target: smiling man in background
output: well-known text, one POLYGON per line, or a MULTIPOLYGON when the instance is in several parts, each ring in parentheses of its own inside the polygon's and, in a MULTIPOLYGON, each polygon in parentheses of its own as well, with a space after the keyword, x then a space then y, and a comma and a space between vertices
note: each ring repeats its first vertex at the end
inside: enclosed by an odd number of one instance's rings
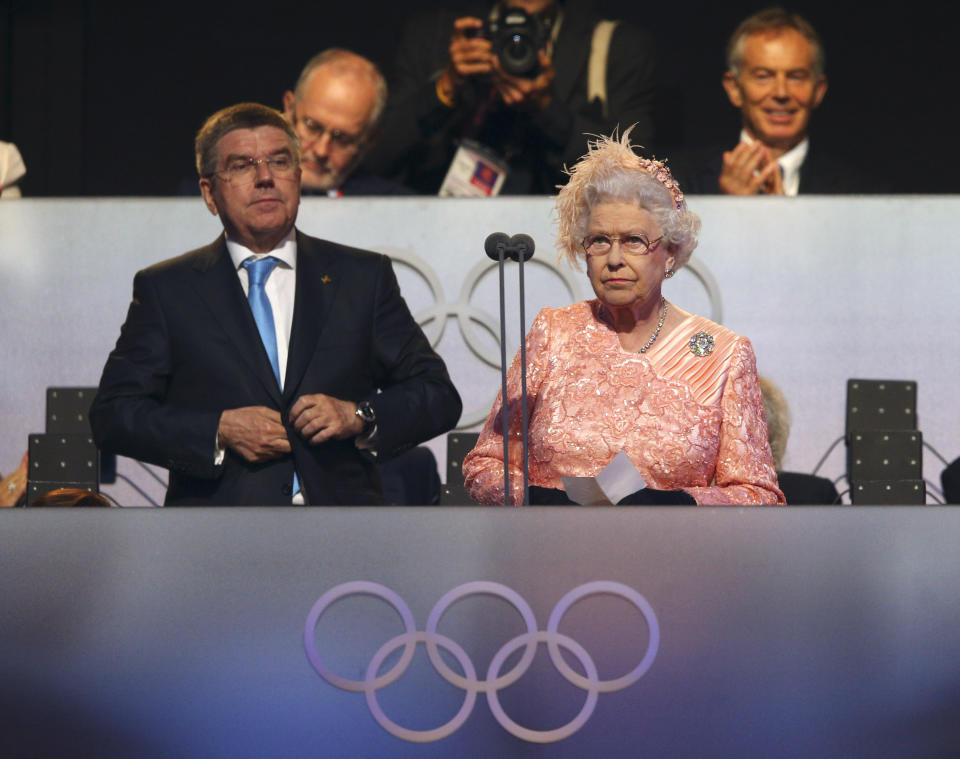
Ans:
POLYGON ((863 171, 854 168, 841 159, 812 148, 808 134, 813 113, 820 105, 827 91, 824 50, 820 37, 810 23, 800 16, 776 7, 758 12, 741 22, 729 39, 727 47, 727 68, 721 82, 731 104, 741 112, 740 142, 730 149, 714 148, 691 160, 678 157, 678 177, 688 194, 717 193, 738 195, 873 192, 880 190, 863 171))
POLYGON ((823 50, 819 37, 811 25, 799 16, 777 9, 771 9, 754 15, 742 22, 730 40, 727 51, 728 69, 723 78, 723 85, 731 104, 742 112, 741 142, 723 155, 722 169, 718 180, 720 192, 727 194, 798 194, 802 167, 809 150, 808 128, 813 111, 819 106, 827 90, 823 50))

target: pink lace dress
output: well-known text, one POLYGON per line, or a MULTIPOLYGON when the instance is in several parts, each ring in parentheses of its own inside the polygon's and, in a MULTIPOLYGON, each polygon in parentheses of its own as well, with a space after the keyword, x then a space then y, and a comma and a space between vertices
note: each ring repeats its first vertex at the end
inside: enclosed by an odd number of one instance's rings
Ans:
MULTIPOLYGON (((529 484, 562 490, 562 475, 595 476, 623 449, 652 488, 666 490, 684 489, 700 504, 784 504, 778 485, 769 445, 753 350, 748 340, 707 319, 692 315, 643 354, 624 351, 614 330, 598 317, 600 303, 595 300, 540 312, 526 337, 529 428, 529 484), (713 336, 713 351, 697 356, 689 343, 698 332, 713 336)), ((462 464, 466 487, 477 503, 503 504, 502 399, 499 394, 477 442, 462 464)), ((523 502, 519 352, 508 373, 511 504, 523 502)))

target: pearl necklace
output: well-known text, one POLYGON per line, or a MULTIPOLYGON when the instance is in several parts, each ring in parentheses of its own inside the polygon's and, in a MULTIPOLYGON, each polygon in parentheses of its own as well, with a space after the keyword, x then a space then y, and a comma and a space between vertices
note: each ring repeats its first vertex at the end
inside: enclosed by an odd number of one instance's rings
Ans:
POLYGON ((642 354, 648 350, 657 339, 662 329, 667 311, 668 305, 665 298, 661 297, 661 310, 657 326, 646 344, 640 348, 638 352, 642 354))

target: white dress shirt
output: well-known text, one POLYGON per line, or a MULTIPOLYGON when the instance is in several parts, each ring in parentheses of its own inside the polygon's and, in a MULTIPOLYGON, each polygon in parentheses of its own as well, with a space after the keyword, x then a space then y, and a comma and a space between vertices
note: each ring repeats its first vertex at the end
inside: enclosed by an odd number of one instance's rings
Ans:
MULTIPOLYGON (((277 247, 267 253, 255 253, 236 241, 226 238, 226 246, 241 283, 245 295, 249 294, 249 274, 242 264, 249 259, 260 259, 272 255, 278 262, 267 279, 264 289, 271 305, 277 342, 278 365, 282 390, 285 376, 295 300, 297 248, 294 229, 289 233, 277 247)), ((215 452, 215 464, 220 465, 225 458, 225 449, 220 447, 218 442, 215 452)), ((292 496, 292 503, 299 505, 304 503, 302 490, 292 496)))
POLYGON ((247 270, 241 264, 248 259, 261 259, 271 255, 279 260, 267 279, 264 288, 272 309, 277 342, 278 363, 282 391, 285 374, 295 301, 297 248, 294 229, 276 248, 267 253, 257 255, 241 244, 227 237, 226 242, 227 248, 245 294, 249 293, 249 276, 247 270))
MULTIPOLYGON (((295 300, 297 248, 294 229, 276 248, 267 253, 254 253, 246 247, 227 237, 226 242, 227 248, 245 294, 249 293, 249 274, 242 264, 250 258, 258 259, 273 255, 279 262, 271 272, 264 286, 265 292, 271 304, 277 341, 278 364, 281 380, 281 391, 285 376, 295 300)), ((362 449, 371 449, 375 446, 376 426, 368 434, 355 438, 355 445, 362 449)), ((298 490, 291 501, 296 505, 302 505, 304 501, 302 491, 298 490)), ((218 447, 215 459, 216 465, 222 463, 226 451, 218 447)))

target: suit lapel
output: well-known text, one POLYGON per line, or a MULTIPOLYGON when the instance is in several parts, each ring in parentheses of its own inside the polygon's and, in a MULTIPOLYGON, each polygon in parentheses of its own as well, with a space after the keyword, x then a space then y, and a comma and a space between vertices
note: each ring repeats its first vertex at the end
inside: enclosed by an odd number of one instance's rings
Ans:
POLYGON ((280 391, 254 319, 226 246, 223 235, 218 240, 201 250, 193 265, 198 275, 194 280, 198 294, 211 310, 214 319, 234 344, 239 358, 259 380, 278 407, 281 401, 280 391))
POLYGON ((799 194, 829 194, 847 192, 851 191, 844 188, 842 181, 842 171, 838 171, 838 163, 834 160, 822 160, 824 156, 811 146, 801 167, 800 174, 799 194))
POLYGON ((287 404, 292 399, 315 352, 319 337, 328 323, 333 302, 341 283, 341 263, 336 254, 336 246, 328 242, 309 237, 297 231, 296 293, 283 394, 287 404))

